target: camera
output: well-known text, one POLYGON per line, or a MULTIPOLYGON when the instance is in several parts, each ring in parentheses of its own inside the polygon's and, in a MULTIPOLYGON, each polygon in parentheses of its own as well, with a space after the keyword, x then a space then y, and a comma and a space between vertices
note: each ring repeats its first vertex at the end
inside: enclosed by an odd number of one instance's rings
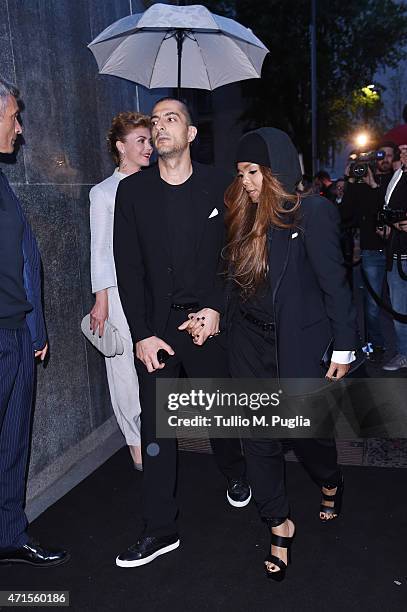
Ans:
POLYGON ((377 162, 383 160, 385 157, 385 152, 382 150, 375 151, 363 152, 356 154, 352 154, 350 157, 352 161, 350 165, 349 172, 349 177, 354 178, 359 182, 364 182, 363 179, 368 173, 369 167, 374 174, 376 170, 376 166, 377 162))
POLYGON ((378 212, 376 227, 381 228, 386 225, 391 225, 398 222, 407 220, 407 209, 397 209, 385 208, 378 212))

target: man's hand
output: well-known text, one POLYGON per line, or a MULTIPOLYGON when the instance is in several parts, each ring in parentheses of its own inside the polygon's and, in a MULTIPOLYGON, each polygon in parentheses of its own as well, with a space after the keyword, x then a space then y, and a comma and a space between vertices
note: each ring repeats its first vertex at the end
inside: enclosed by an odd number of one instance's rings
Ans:
POLYGON ((393 224, 393 228, 394 227, 398 230, 403 232, 407 232, 407 220, 402 220, 404 221, 400 221, 393 224))
POLYGON ((107 288, 96 293, 96 299, 95 304, 90 313, 90 327, 94 334, 96 333, 99 327, 99 337, 103 336, 105 322, 108 317, 108 299, 107 288))
POLYGON ((353 183, 355 183, 355 179, 354 177, 350 177, 350 163, 345 167, 344 176, 348 178, 348 182, 352 184, 353 183))
POLYGON ((171 346, 161 339, 156 336, 152 336, 137 342, 135 346, 137 358, 145 365, 149 373, 151 373, 158 369, 161 369, 165 367, 165 363, 159 363, 157 357, 157 353, 159 349, 165 349, 170 355, 174 355, 175 353, 171 346))
POLYGON ((325 377, 330 380, 338 380, 344 377, 348 372, 350 368, 350 364, 339 364, 332 361, 325 377))
POLYGON ((193 338, 193 342, 197 345, 203 345, 208 338, 213 336, 219 334, 219 326, 220 316, 218 312, 210 308, 204 308, 196 313, 190 313, 188 316, 188 320, 179 326, 178 329, 187 331, 193 338))
POLYGON ((363 181, 370 187, 374 189, 378 188, 378 185, 375 180, 371 169, 372 168, 368 167, 367 174, 367 175, 363 177, 363 181))
POLYGON ((41 362, 43 362, 47 354, 48 350, 48 343, 46 343, 43 349, 35 351, 35 358, 40 358, 41 362))
POLYGON ((386 240, 389 238, 391 231, 391 227, 390 227, 386 225, 383 228, 383 229, 376 228, 376 232, 382 239, 386 240))

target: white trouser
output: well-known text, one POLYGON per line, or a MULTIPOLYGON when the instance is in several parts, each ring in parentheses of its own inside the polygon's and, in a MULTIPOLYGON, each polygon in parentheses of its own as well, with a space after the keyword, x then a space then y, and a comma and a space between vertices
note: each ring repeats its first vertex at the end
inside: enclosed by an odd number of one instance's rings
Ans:
POLYGON ((111 358, 105 358, 108 382, 112 406, 119 426, 126 440, 127 445, 140 446, 140 408, 138 379, 134 364, 134 357, 133 346, 128 325, 123 312, 117 287, 110 287, 108 290, 109 320, 119 331, 123 341, 124 353, 111 358))

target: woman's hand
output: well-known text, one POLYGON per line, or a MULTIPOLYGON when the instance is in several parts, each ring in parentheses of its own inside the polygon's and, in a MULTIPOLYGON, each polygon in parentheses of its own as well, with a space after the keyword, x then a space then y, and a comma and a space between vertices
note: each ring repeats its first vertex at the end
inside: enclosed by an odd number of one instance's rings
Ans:
POLYGON ((99 337, 103 336, 105 322, 108 317, 108 298, 107 289, 103 289, 103 290, 96 292, 96 299, 95 304, 90 313, 90 327, 94 334, 99 329, 99 337))
POLYGON ((204 308, 196 313, 191 313, 188 315, 189 319, 179 326, 178 329, 187 331, 192 337, 195 344, 202 345, 207 339, 209 337, 219 334, 219 326, 220 316, 218 312, 210 308, 204 308))
POLYGON ((350 368, 350 364, 339 364, 331 361, 330 366, 327 372, 325 377, 330 380, 338 380, 344 377, 348 373, 350 368))

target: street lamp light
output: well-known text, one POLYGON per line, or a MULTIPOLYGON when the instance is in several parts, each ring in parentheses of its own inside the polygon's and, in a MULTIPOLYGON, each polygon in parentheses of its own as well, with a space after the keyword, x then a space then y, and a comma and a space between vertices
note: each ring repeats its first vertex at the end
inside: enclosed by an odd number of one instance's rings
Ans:
POLYGON ((362 149, 366 146, 370 139, 369 134, 366 132, 359 132, 355 137, 355 143, 357 147, 362 149))

